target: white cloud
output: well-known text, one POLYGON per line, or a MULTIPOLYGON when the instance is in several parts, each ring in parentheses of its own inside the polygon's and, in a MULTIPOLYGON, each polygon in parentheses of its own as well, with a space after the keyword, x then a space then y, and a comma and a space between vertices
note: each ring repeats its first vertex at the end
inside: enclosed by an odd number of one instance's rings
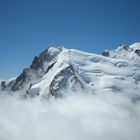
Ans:
POLYGON ((48 101, 41 100, 37 98, 35 99, 27 99, 27 100, 16 97, 10 96, 0 96, 0 140, 62 140, 122 140, 139 140, 140 136, 139 129, 140 131, 140 104, 131 102, 130 98, 123 95, 117 94, 94 94, 92 95, 88 94, 84 94, 70 95, 62 99, 51 99, 48 101))

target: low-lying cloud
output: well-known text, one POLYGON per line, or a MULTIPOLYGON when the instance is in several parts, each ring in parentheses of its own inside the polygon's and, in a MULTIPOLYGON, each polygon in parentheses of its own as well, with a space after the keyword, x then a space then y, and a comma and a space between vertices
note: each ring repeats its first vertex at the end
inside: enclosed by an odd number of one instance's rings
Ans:
POLYGON ((118 94, 111 94, 102 93, 98 94, 78 94, 76 95, 72 94, 64 98, 60 99, 50 99, 49 101, 43 100, 39 98, 29 99, 22 99, 14 96, 10 96, 0 95, 0 140, 139 140, 140 136, 140 106, 139 102, 132 102, 130 97, 128 97, 118 94))

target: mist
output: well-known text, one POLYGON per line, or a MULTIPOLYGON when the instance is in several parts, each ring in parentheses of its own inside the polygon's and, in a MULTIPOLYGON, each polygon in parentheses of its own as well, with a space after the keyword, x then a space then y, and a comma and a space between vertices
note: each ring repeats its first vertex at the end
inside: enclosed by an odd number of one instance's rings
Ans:
POLYGON ((122 94, 110 94, 105 93, 95 94, 86 94, 80 93, 78 94, 71 94, 65 97, 60 99, 56 99, 52 98, 49 100, 44 100, 40 98, 24 99, 17 96, 5 95, 1 94, 0 97, 0 140, 62 140, 139 140, 140 136, 139 130, 140 130, 140 102, 132 102, 131 96, 126 96, 122 94))

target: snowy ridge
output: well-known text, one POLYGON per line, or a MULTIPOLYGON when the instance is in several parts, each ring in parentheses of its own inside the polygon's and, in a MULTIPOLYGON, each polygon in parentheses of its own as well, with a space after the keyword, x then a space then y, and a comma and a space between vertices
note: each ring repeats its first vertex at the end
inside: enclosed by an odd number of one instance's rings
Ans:
POLYGON ((140 43, 135 43, 130 46, 120 45, 116 50, 108 51, 107 50, 100 55, 88 53, 73 49, 67 49, 63 47, 59 47, 57 48, 51 47, 47 49, 38 56, 35 57, 30 67, 24 70, 22 74, 15 80, 13 80, 7 83, 1 82, 1 90, 7 90, 13 92, 17 92, 21 89, 25 95, 34 96, 48 97, 52 95, 56 97, 58 96, 62 96, 71 92, 83 91, 85 92, 100 93, 103 91, 116 93, 129 94, 133 94, 133 96, 138 96, 138 91, 140 91, 140 43), (131 85, 131 89, 127 87, 131 85))

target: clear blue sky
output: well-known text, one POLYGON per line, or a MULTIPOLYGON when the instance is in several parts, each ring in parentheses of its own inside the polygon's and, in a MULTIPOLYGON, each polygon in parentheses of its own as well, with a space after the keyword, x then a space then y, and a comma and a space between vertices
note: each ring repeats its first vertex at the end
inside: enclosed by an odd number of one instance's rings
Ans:
POLYGON ((63 45, 67 48, 73 48, 95 53, 101 53, 105 49, 112 49, 121 44, 129 44, 140 41, 140 0, 0 0, 0 78, 5 78, 15 76, 19 74, 22 70, 24 68, 29 66, 34 56, 38 54, 42 51, 49 46, 63 45))

